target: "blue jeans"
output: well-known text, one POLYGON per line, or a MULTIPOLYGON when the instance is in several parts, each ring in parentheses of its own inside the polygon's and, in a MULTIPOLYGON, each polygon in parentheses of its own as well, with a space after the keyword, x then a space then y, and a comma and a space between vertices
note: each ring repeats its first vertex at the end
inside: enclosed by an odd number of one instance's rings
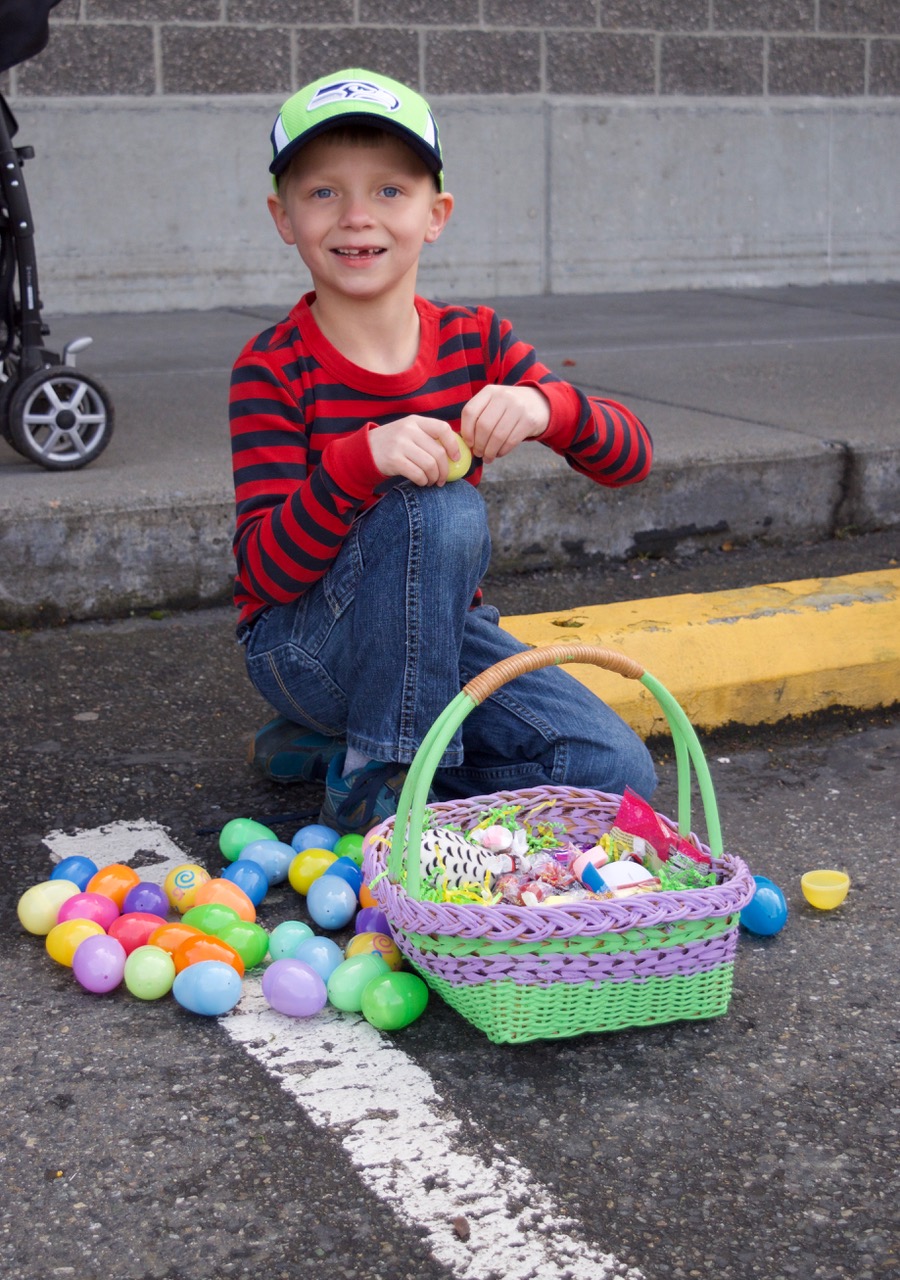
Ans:
MULTIPOLYGON (((491 547, 484 502, 476 489, 461 480, 440 488, 398 484, 355 523, 328 573, 294 603, 268 609, 246 638, 247 670, 256 689, 281 715, 327 735, 341 737, 364 755, 385 762, 409 763, 432 723, 468 680, 501 659, 528 648, 499 627, 495 608, 469 606, 489 563, 491 547)), ((580 786, 619 793, 628 785, 647 798, 657 784, 651 758, 641 740, 614 712, 563 668, 552 667, 525 674, 504 686, 469 714, 447 747, 433 786, 439 799, 550 785, 580 786)))

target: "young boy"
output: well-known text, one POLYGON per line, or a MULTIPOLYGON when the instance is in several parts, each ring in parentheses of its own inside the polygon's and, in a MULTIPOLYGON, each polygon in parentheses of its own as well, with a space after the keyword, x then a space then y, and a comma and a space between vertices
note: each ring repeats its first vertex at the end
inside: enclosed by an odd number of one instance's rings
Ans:
MULTIPOLYGON (((233 367, 230 414, 237 509, 235 598, 250 680, 280 715, 256 735, 253 756, 270 777, 325 780, 321 821, 342 832, 362 832, 394 812, 406 769, 429 727, 466 681, 523 646, 500 628, 498 612, 481 603, 479 584, 488 567, 491 543, 478 485, 484 466, 537 439, 597 483, 615 486, 641 481, 651 466, 651 441, 645 428, 626 408, 612 401, 587 397, 553 375, 490 308, 430 303, 415 294, 420 253, 440 236, 453 210, 453 197, 444 190, 439 132, 426 102, 411 89, 382 75, 351 68, 317 80, 286 101, 272 130, 274 191, 267 202, 278 232, 308 267, 314 285, 285 319, 247 344, 233 367), (463 441, 473 456, 463 480, 447 481, 452 464, 465 468, 463 441)), ((629 727, 563 668, 546 668, 511 681, 468 716, 448 747, 433 785, 437 799, 554 784, 650 794, 656 783, 650 756, 629 727)))

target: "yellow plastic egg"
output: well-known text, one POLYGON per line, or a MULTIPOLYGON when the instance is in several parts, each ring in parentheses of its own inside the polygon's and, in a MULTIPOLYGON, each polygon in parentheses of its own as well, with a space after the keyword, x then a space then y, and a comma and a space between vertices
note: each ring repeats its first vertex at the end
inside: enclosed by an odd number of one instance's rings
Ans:
POLYGON ((87 938, 96 935, 102 935, 105 931, 96 921, 75 918, 54 926, 47 935, 45 944, 47 952, 54 961, 64 966, 71 967, 75 952, 80 944, 87 938))

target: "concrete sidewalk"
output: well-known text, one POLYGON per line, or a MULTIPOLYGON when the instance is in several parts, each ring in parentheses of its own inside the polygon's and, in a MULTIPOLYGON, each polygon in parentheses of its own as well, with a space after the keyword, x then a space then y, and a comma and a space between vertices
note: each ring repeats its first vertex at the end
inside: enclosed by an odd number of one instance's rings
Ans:
MULTIPOLYGON (((483 485, 494 539, 494 568, 531 568, 761 538, 786 542, 826 538, 841 527, 872 528, 900 524, 900 284, 684 293, 514 298, 495 303, 555 371, 585 389, 622 399, 644 419, 654 436, 656 457, 652 478, 637 487, 610 491, 592 485, 540 446, 527 446, 487 471, 483 485)), ((70 618, 113 617, 135 609, 205 605, 228 597, 231 574, 232 501, 226 407, 230 366, 242 343, 281 314, 271 308, 49 318, 53 349, 86 332, 95 339, 78 364, 106 382, 118 419, 112 444, 97 461, 77 473, 47 472, 0 443, 0 626, 19 626, 70 618)))

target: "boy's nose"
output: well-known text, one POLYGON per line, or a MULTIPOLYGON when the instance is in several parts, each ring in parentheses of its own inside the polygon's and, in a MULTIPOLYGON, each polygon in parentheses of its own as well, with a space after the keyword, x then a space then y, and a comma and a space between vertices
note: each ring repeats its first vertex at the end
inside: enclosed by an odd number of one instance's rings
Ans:
POLYGON ((361 197, 348 199, 343 207, 341 220, 344 225, 351 226, 358 226, 371 224, 372 214, 369 202, 361 197))

